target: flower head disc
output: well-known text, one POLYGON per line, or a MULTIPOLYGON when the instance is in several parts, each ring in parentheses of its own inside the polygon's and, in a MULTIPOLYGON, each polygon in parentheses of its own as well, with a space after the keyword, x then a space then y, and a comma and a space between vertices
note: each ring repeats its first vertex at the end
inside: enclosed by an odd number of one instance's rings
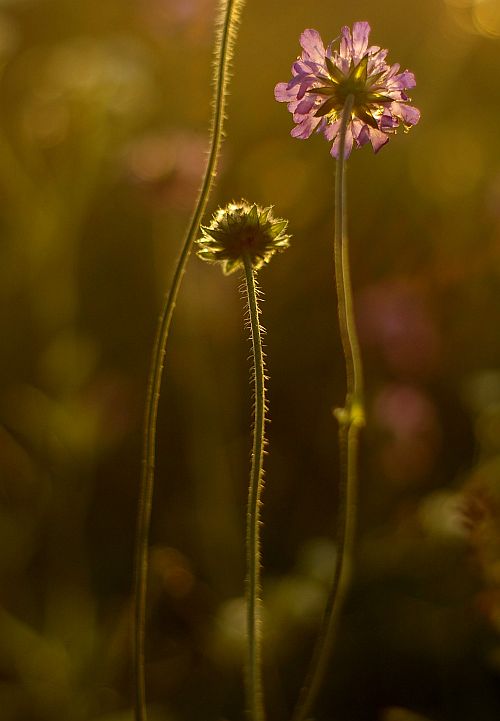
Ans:
POLYGON ((399 64, 390 66, 385 61, 388 51, 376 46, 368 46, 370 27, 367 22, 355 22, 352 29, 343 26, 338 49, 332 49, 333 42, 326 49, 320 35, 316 30, 308 29, 301 34, 300 42, 303 50, 302 54, 292 66, 292 79, 287 83, 278 83, 275 88, 275 98, 280 102, 286 102, 296 124, 290 133, 294 137, 304 139, 309 138, 313 131, 322 132, 328 141, 333 141, 331 154, 338 158, 339 146, 339 134, 342 110, 348 97, 353 96, 353 106, 346 134, 345 157, 349 156, 353 146, 360 147, 370 141, 375 152, 388 142, 389 136, 401 125, 406 131, 420 120, 420 111, 409 104, 410 99, 406 94, 406 90, 415 86, 415 76, 407 70, 401 73, 399 64))
POLYGON ((220 262, 226 275, 243 266, 245 257, 249 259, 253 268, 257 269, 269 261, 274 254, 288 247, 290 236, 285 233, 288 221, 280 218, 273 218, 271 206, 264 208, 241 199, 238 203, 231 203, 215 212, 208 226, 201 226, 202 237, 197 240, 199 248, 197 255, 201 258, 210 262, 220 262))

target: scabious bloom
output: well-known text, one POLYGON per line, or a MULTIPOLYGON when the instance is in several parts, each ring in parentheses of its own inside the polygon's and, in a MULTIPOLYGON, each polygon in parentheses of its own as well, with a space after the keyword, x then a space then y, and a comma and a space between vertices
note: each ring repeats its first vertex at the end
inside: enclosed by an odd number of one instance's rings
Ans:
POLYGON ((333 141, 331 153, 337 159, 339 151, 341 117, 343 108, 348 96, 352 95, 354 100, 351 116, 346 132, 345 157, 349 156, 353 146, 360 147, 370 141, 375 152, 388 142, 390 135, 401 125, 406 131, 420 120, 420 111, 410 105, 406 90, 415 86, 415 75, 407 70, 400 72, 399 64, 390 65, 386 63, 387 50, 376 46, 367 46, 370 29, 368 22, 355 22, 352 31, 346 26, 342 28, 339 49, 332 49, 333 41, 326 49, 319 33, 313 29, 306 29, 299 38, 303 53, 292 66, 292 79, 287 83, 278 83, 275 88, 275 99, 280 102, 286 102, 296 124, 291 133, 292 137, 303 139, 309 138, 313 131, 322 132, 328 141, 333 141))
POLYGON ((275 253, 289 247, 289 236, 285 232, 289 221, 273 217, 272 206, 264 208, 243 200, 218 209, 214 214, 209 226, 201 226, 202 237, 197 240, 199 257, 210 262, 220 262, 226 275, 244 266, 244 258, 248 257, 254 270, 269 262, 275 253))

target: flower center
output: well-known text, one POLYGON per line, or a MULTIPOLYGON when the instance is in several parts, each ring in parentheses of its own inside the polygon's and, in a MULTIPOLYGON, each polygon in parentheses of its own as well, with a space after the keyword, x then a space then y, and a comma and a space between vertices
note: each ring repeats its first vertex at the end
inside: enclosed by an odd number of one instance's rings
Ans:
POLYGON ((335 85, 335 96, 342 108, 349 95, 354 95, 354 108, 366 104, 367 94, 366 82, 360 79, 354 79, 349 76, 347 76, 345 80, 335 85))
POLYGON ((368 77, 368 63, 369 57, 365 56, 357 65, 351 65, 347 76, 339 69, 329 57, 324 58, 328 72, 328 77, 319 76, 326 84, 321 87, 310 88, 308 92, 327 97, 315 113, 315 117, 325 117, 328 123, 336 121, 347 99, 350 95, 354 96, 352 115, 374 128, 378 128, 377 118, 382 114, 384 107, 381 103, 392 102, 391 98, 376 90, 377 82, 383 73, 378 73, 368 77))

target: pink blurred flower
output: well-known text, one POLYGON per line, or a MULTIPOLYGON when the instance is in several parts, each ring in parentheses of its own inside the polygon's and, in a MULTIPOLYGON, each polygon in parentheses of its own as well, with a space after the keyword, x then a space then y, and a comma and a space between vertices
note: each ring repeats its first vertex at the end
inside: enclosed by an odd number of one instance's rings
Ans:
POLYGON ((125 150, 124 162, 126 175, 141 188, 155 205, 184 210, 190 209, 196 197, 206 159, 206 140, 200 135, 190 132, 176 131, 161 133, 151 133, 135 140, 125 150))
POLYGON ((214 8, 211 0, 137 0, 140 16, 153 34, 163 41, 166 35, 173 35, 181 31, 186 31, 190 40, 198 44, 204 42, 209 36, 208 29, 212 21, 214 8))
POLYGON ((409 281, 397 279, 366 287, 361 293, 357 305, 358 326, 361 342, 365 347, 377 349, 391 370, 407 375, 418 376, 425 376, 433 373, 439 363, 441 348, 439 333, 425 298, 418 286, 409 281))
POLYGON ((380 452, 380 462, 386 476, 393 482, 406 484, 421 480, 431 472, 441 441, 441 431, 436 409, 431 399, 421 390, 414 386, 394 383, 384 386, 375 399, 373 409, 374 423, 385 433, 380 452))

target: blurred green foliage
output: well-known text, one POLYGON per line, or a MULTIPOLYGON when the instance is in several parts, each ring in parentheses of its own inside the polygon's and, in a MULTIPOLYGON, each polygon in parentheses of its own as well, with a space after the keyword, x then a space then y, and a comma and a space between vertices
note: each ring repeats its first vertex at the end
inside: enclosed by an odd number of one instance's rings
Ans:
MULTIPOLYGON (((344 373, 336 319, 332 261, 333 161, 322 137, 305 142, 290 139, 291 118, 273 99, 274 83, 287 79, 302 29, 315 26, 327 41, 353 20, 370 20, 374 42, 390 49, 389 59, 415 71, 418 84, 412 96, 423 120, 407 137, 399 135, 375 158, 368 149, 353 153, 349 166, 349 199, 353 273, 368 389, 368 423, 362 447, 360 520, 356 572, 317 718, 341 721, 491 721, 500 714, 500 303, 500 97, 495 84, 500 65, 500 14, 498 0, 422 0, 417 6, 355 0, 346 5, 249 0, 238 40, 222 164, 212 208, 243 196, 289 218, 293 247, 262 273, 272 416, 264 512, 264 581, 267 693, 272 719, 287 719, 302 681, 335 559, 337 448, 332 407, 343 401, 344 373)), ((125 721, 131 719, 130 590, 145 383, 156 317, 198 188, 207 148, 214 9, 214 0, 2 0, 0 7, 0 324, 2 337, 0 415, 0 715, 3 721, 125 721)), ((248 346, 237 280, 191 259, 174 320, 159 421, 159 458, 153 522, 147 675, 153 721, 242 719, 243 532, 249 448, 248 346)))

